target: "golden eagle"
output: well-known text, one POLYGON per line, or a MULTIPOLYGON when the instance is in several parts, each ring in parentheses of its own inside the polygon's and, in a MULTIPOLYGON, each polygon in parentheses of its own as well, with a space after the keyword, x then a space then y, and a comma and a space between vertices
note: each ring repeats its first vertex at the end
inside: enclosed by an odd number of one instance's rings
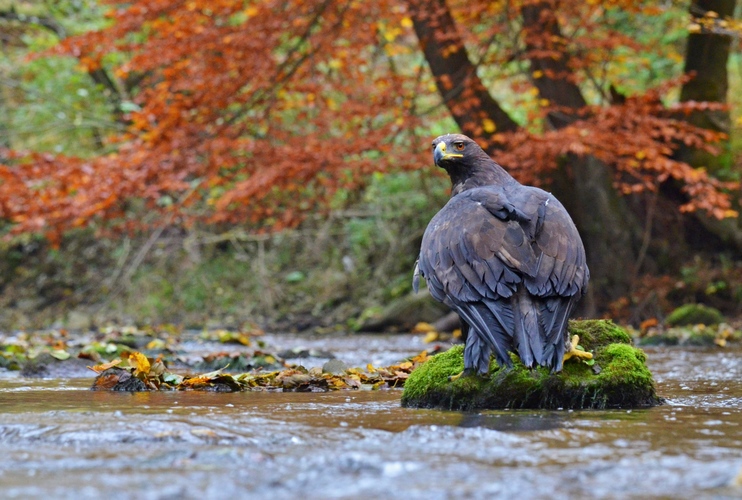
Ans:
POLYGON ((452 183, 451 199, 430 221, 424 234, 412 286, 417 292, 420 275, 424 278, 433 297, 449 306, 459 314, 466 339, 464 354, 464 373, 488 373, 491 353, 501 366, 512 366, 509 352, 515 352, 527 368, 536 365, 549 367, 554 372, 561 370, 565 352, 574 349, 567 334, 568 317, 586 290, 589 276, 584 247, 574 223, 561 203, 552 195, 539 188, 521 185, 469 138, 458 133, 437 137, 432 144, 435 164, 448 172, 452 183))

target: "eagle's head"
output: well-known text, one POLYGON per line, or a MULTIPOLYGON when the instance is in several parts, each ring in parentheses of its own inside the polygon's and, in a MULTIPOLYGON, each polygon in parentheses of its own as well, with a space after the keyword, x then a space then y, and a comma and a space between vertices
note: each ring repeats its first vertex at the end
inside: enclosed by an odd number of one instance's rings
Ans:
POLYGON ((446 170, 452 182, 452 196, 458 194, 463 190, 478 186, 493 184, 504 185, 510 183, 517 182, 499 165, 472 139, 462 134, 447 134, 438 137, 432 142, 433 154, 435 165, 446 170))
POLYGON ((482 156, 483 152, 477 143, 468 137, 461 134, 447 134, 438 137, 432 142, 434 162, 437 166, 448 170, 452 167, 459 165, 463 166, 472 163, 474 159, 482 156))

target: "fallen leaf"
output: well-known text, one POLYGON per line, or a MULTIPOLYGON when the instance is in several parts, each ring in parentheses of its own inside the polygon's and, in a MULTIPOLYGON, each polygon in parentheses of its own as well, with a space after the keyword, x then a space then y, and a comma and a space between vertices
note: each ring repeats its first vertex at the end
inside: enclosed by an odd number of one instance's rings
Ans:
POLYGON ((61 350, 54 350, 49 354, 53 357, 59 360, 66 360, 70 358, 71 356, 67 351, 61 350))
POLYGON ((94 366, 88 366, 87 368, 97 373, 101 373, 104 371, 121 363, 123 359, 117 358, 107 363, 101 364, 94 366))
POLYGON ((436 331, 434 327, 430 323, 424 322, 418 322, 412 329, 411 333, 427 333, 434 332, 436 331))
POLYGON ((107 375, 99 375, 94 381, 93 385, 91 389, 94 390, 112 390, 115 385, 119 382, 120 376, 116 374, 109 374, 107 375))
POLYGON ((159 349, 163 349, 166 347, 166 343, 161 339, 154 339, 146 345, 146 349, 153 350, 159 349))
POLYGON ((214 431, 210 429, 192 429, 191 434, 198 437, 207 438, 219 438, 218 434, 214 431))
POLYGON ((440 335, 439 333, 435 331, 430 331, 432 332, 427 333, 423 339, 423 343, 431 343, 436 341, 439 340, 440 335))
POLYGON ((424 350, 410 360, 414 363, 422 363, 428 360, 428 351, 424 350))
POLYGON ((131 367, 135 369, 134 371, 134 375, 141 374, 148 374, 150 370, 150 363, 147 357, 143 354, 139 352, 133 352, 129 354, 129 363, 131 367))

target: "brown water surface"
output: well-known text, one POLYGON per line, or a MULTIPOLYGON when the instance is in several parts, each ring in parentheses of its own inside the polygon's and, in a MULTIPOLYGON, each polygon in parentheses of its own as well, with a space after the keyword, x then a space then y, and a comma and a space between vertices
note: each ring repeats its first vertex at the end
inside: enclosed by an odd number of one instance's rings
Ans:
MULTIPOLYGON (((309 393, 236 393, 169 392, 125 394, 88 391, 91 379, 30 381, 5 372, 0 378, 0 498, 268 498, 272 499, 355 498, 587 498, 665 497, 670 498, 742 498, 742 350, 657 348, 646 350, 661 393, 668 401, 664 406, 642 410, 578 411, 541 411, 517 410, 470 413, 400 408, 401 391, 309 393)), ((359 336, 357 345, 349 345, 349 350, 362 351, 365 339, 359 336)))

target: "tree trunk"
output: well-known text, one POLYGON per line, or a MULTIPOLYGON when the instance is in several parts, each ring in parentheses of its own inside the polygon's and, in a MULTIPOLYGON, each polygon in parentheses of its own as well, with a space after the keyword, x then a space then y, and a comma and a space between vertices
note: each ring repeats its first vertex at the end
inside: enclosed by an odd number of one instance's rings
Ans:
POLYGON ((10 134, 10 128, 8 108, 6 102, 5 91, 5 87, 0 88, 0 114, 3 116, 0 119, 0 164, 5 160, 2 154, 2 149, 11 147, 10 134))
MULTIPOLYGON (((530 64, 533 83, 539 91, 539 96, 553 104, 576 111, 586 106, 586 102, 579 88, 575 82, 573 73, 568 64, 568 56, 565 51, 566 42, 561 34, 557 19, 551 2, 545 1, 524 6, 521 10, 526 48, 530 64)), ((577 119, 575 114, 563 110, 550 112, 548 116, 550 125, 556 129, 564 127, 577 119)))
MULTIPOLYGON (((627 294, 631 285, 640 237, 640 225, 624 198, 613 188, 613 175, 607 165, 591 156, 581 157, 569 155, 565 166, 556 175, 552 189, 571 214, 579 230, 586 248, 591 277, 588 299, 581 309, 587 314, 595 312, 596 303, 605 304, 627 294)), ((534 84, 542 97, 561 109, 548 113, 548 122, 553 128, 560 129, 579 119, 578 111, 587 105, 568 62, 568 56, 552 2, 544 1, 524 6, 521 11, 524 24, 524 36, 534 84)))
MULTIPOLYGON (((727 103, 728 75, 727 67, 732 37, 729 31, 712 24, 715 17, 705 16, 709 12, 717 13, 719 19, 731 18, 734 14, 736 0, 693 0, 690 9, 691 16, 699 21, 700 30, 689 35, 686 49, 684 73, 693 77, 682 86, 680 98, 681 103, 689 101, 727 103)), ((703 151, 682 146, 677 153, 677 158, 694 166, 704 166, 712 173, 719 173, 729 162, 729 142, 726 142, 722 155, 715 156, 703 151)), ((729 110, 698 110, 683 118, 692 124, 706 129, 723 132, 729 135, 731 127, 729 110)))
MULTIPOLYGON (((733 17, 737 0, 693 0, 689 12, 702 29, 689 35, 686 49, 684 73, 693 77, 684 84, 681 90, 680 102, 690 101, 726 103, 728 90, 728 61, 732 39, 732 34, 713 20, 722 20, 733 17), (718 16, 707 16, 709 12, 714 12, 718 16)), ((693 166, 707 168, 711 174, 724 178, 730 176, 731 163, 730 140, 723 143, 721 154, 714 156, 707 152, 681 145, 675 154, 676 158, 693 166)), ((725 244, 742 251, 742 231, 739 218, 715 219, 699 211, 695 216, 704 229, 716 237, 725 244)), ((730 110, 699 110, 681 118, 698 127, 730 134, 731 130, 730 110)), ((739 203, 736 203, 735 209, 740 210, 739 203)))
POLYGON ((415 32, 435 80, 439 92, 460 129, 473 138, 491 155, 498 149, 502 148, 502 144, 492 140, 491 135, 496 132, 516 131, 520 127, 500 106, 492 97, 482 83, 476 72, 476 66, 469 60, 466 49, 444 0, 409 0, 409 6, 415 32))
POLYGON ((603 162, 591 156, 580 157, 568 154, 564 166, 556 176, 552 191, 570 213, 581 235, 586 250, 591 276, 587 297, 580 305, 579 313, 585 316, 595 315, 599 305, 604 307, 616 299, 627 295, 632 284, 641 236, 641 225, 627 205, 627 200, 618 194, 613 185, 613 174, 603 162))

